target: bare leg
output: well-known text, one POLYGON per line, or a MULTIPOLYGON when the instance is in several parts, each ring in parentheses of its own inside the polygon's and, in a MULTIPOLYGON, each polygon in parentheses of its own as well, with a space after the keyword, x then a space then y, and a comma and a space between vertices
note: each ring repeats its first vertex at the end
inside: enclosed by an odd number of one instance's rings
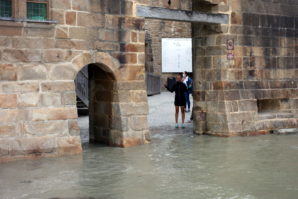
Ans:
POLYGON ((179 107, 177 106, 175 106, 175 119, 177 125, 178 123, 179 111, 179 107))
POLYGON ((182 124, 184 124, 185 116, 185 107, 183 105, 181 108, 182 120, 182 124))

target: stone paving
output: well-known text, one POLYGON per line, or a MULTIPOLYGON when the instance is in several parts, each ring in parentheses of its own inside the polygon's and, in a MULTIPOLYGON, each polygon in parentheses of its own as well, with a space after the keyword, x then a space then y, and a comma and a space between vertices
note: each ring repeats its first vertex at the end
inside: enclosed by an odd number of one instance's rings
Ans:
MULTIPOLYGON (((151 130, 163 128, 164 129, 165 128, 169 129, 174 128, 175 124, 175 116, 174 97, 174 93, 167 92, 163 92, 159 95, 155 95, 155 96, 148 97, 149 111, 149 116, 148 118, 149 122, 149 126, 151 130)), ((192 123, 187 123, 190 119, 191 113, 186 113, 185 121, 186 125, 186 128, 192 128, 192 123)), ((181 117, 179 117, 179 124, 181 127, 181 117)), ((192 104, 192 96, 191 98, 191 106, 192 104)))

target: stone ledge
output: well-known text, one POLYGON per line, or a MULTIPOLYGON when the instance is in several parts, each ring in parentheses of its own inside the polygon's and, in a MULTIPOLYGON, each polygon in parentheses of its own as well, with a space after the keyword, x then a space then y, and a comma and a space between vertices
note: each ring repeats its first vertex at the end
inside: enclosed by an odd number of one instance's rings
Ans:
POLYGON ((212 133, 214 132, 209 132, 203 133, 203 135, 207 135, 221 137, 228 137, 245 136, 252 136, 265 135, 270 134, 270 131, 262 130, 258 131, 241 132, 237 133, 233 132, 235 133, 224 132, 220 133, 222 132, 212 133))
MULTIPOLYGON (((3 26, 1 25, 17 26, 15 25, 14 25, 16 21, 17 22, 26 22, 33 23, 50 24, 56 24, 59 22, 52 20, 37 20, 25 19, 6 17, 0 17, 0 25, 3 26)), ((23 26, 19 23, 18 24, 20 25, 16 25, 19 26, 23 26)))
POLYGON ((33 159, 47 157, 56 157, 66 155, 73 155, 82 153, 82 148, 80 138, 79 136, 59 137, 44 136, 42 137, 25 137, 17 138, 13 139, 7 138, 0 139, 0 162, 8 162, 18 160, 29 159, 33 159))
POLYGON ((289 129, 282 129, 274 130, 273 129, 272 134, 281 135, 287 135, 294 134, 298 134, 298 128, 293 128, 289 129))

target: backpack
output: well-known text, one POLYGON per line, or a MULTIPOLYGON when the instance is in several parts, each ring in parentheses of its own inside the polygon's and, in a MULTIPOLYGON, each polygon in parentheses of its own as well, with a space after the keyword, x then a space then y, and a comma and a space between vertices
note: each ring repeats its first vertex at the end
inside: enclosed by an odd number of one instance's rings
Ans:
POLYGON ((188 76, 188 81, 185 83, 187 83, 187 87, 190 88, 192 87, 193 80, 189 77, 188 76))
POLYGON ((192 87, 193 81, 190 77, 188 77, 188 81, 186 82, 187 84, 187 89, 191 92, 192 91, 192 87))

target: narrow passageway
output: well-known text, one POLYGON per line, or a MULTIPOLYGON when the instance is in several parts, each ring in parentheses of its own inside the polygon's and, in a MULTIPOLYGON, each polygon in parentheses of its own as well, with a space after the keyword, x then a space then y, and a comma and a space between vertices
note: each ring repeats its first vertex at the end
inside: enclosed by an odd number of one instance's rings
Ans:
MULTIPOLYGON (((184 130, 188 132, 188 131, 192 130, 193 126, 193 122, 190 122, 191 112, 186 113, 185 120, 185 124, 186 128, 184 129, 178 128, 180 129, 175 129, 175 116, 174 97, 174 93, 167 92, 163 92, 159 95, 150 96, 148 97, 149 111, 148 122, 152 133, 159 133, 163 130, 172 131, 170 130, 176 131, 180 131, 184 130)), ((79 124, 81 132, 81 138, 83 144, 89 142, 89 117, 85 115, 81 115, 79 118, 79 124)), ((181 115, 179 115, 179 124, 181 128, 181 115)), ((191 109, 193 102, 191 96, 191 109)))

